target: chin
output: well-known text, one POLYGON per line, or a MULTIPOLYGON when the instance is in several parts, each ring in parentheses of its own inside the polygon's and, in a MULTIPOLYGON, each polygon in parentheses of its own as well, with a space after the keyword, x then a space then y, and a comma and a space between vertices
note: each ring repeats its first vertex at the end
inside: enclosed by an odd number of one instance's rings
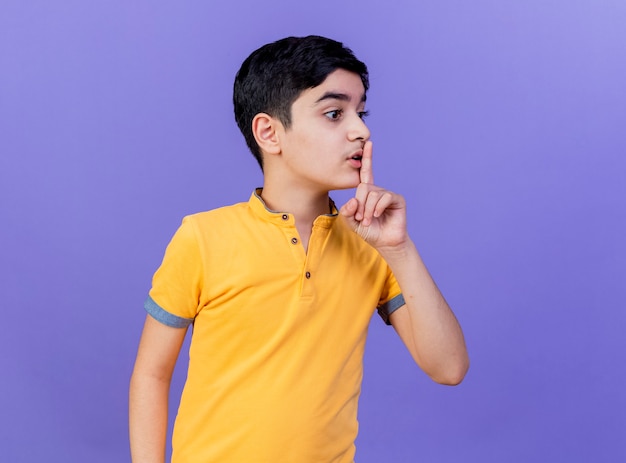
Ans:
POLYGON ((336 183, 332 189, 337 190, 343 190, 355 188, 360 184, 360 178, 357 173, 357 177, 350 179, 345 179, 344 181, 340 181, 336 183))
POLYGON ((331 188, 329 188, 329 191, 336 190, 334 191, 353 189, 351 188, 356 188, 359 184, 359 182, 352 182, 350 183, 345 183, 331 186, 331 188))

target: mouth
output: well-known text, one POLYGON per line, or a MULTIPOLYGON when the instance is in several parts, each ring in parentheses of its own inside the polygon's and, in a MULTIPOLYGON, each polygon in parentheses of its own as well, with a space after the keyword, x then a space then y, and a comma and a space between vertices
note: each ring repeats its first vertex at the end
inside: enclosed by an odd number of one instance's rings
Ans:
POLYGON ((361 167, 362 153, 361 151, 354 154, 350 157, 348 159, 349 163, 354 167, 356 168, 360 168, 361 167))
POLYGON ((360 150, 356 152, 350 157, 350 159, 358 161, 362 161, 361 160, 363 156, 363 152, 364 151, 360 150))

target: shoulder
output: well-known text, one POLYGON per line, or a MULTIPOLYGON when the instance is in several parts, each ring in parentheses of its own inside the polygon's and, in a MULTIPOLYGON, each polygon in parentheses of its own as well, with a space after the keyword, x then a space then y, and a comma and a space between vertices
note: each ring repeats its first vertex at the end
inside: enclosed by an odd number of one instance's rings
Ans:
POLYGON ((233 242, 240 243, 251 236, 259 228, 250 210, 249 203, 238 203, 188 215, 184 217, 177 233, 183 236, 188 240, 197 243, 201 251, 206 251, 214 248, 218 243, 220 247, 226 247, 228 243, 233 242))
POLYGON ((199 227, 214 226, 220 223, 226 223, 231 222, 235 219, 245 217, 246 213, 249 208, 248 203, 244 202, 233 204, 206 211, 199 212, 185 216, 183 219, 183 224, 188 224, 194 227, 199 227))

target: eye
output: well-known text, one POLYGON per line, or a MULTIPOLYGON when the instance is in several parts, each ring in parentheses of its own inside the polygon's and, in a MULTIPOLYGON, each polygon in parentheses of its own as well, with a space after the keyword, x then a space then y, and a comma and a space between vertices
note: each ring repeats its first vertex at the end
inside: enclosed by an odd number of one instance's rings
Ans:
POLYGON ((342 114, 342 110, 336 109, 338 110, 336 110, 329 111, 323 114, 329 119, 334 120, 338 120, 342 114))
POLYGON ((364 119, 369 116, 369 111, 359 111, 358 114, 359 118, 364 119))

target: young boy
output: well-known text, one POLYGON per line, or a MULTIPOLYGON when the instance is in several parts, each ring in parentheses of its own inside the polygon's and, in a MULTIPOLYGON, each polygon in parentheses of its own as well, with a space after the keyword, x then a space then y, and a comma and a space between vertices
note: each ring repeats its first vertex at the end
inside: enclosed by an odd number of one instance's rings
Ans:
POLYGON ((362 375, 362 359, 367 328, 374 308, 396 330, 417 363, 434 381, 445 384, 459 384, 469 365, 461 328, 427 271, 407 232, 405 199, 373 184, 371 134, 363 121, 368 83, 367 67, 340 43, 317 36, 283 39, 260 48, 246 59, 236 77, 234 91, 235 118, 264 174, 263 187, 253 191, 250 201, 186 217, 169 245, 146 302, 147 315, 130 387, 130 432, 132 462, 164 462, 165 454, 168 392, 172 372, 188 326, 193 325, 188 374, 173 434, 173 461, 179 463, 199 462, 336 463, 353 462, 357 429, 357 407, 362 375), (356 188, 356 194, 338 211, 329 196, 329 190, 356 188))

